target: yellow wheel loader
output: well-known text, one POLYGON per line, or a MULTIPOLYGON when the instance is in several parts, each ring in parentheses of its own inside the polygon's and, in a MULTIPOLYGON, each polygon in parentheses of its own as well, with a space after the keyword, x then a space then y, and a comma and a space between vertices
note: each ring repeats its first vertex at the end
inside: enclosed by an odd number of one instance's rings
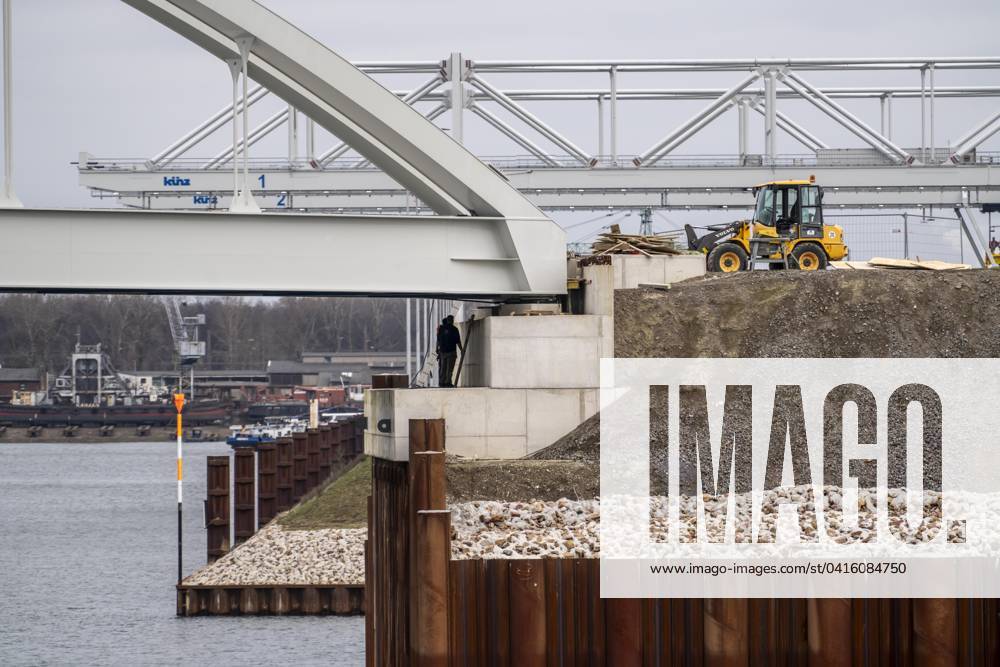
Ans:
POLYGON ((795 269, 811 271, 825 269, 829 262, 847 258, 848 249, 844 242, 843 229, 837 225, 826 225, 823 221, 821 188, 812 179, 804 180, 773 181, 755 187, 756 204, 753 219, 736 221, 730 224, 709 227, 709 232, 699 238, 691 225, 685 226, 689 248, 706 254, 708 271, 729 272, 752 270, 754 263, 765 262, 772 269, 795 269))

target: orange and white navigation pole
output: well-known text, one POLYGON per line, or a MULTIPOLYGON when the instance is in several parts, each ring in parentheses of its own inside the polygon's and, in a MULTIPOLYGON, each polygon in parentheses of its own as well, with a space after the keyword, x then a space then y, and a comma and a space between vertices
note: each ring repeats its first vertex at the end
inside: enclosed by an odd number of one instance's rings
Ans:
POLYGON ((182 535, 183 463, 182 436, 182 413, 185 401, 184 393, 175 393, 173 397, 175 407, 177 412, 176 428, 177 458, 177 503, 178 521, 177 526, 178 536, 178 584, 182 581, 183 577, 182 560, 183 560, 182 549, 182 535))

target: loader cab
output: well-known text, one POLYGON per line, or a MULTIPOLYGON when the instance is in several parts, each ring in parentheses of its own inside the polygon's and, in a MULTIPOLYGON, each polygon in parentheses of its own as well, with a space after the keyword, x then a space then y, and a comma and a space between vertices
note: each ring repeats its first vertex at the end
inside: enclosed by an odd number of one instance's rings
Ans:
POLYGON ((756 188, 756 202, 754 216, 755 226, 772 228, 778 237, 823 239, 823 226, 821 202, 822 196, 820 188, 811 181, 781 181, 761 185, 756 188))

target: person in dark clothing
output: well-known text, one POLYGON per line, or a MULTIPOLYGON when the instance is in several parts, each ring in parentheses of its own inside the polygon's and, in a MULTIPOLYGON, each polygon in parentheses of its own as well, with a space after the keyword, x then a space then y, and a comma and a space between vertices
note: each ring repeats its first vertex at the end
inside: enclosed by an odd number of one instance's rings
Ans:
POLYGON ((444 377, 444 359, 441 346, 442 338, 442 332, 447 322, 447 318, 443 318, 438 326, 436 330, 436 337, 435 352, 437 359, 437 365, 438 371, 437 375, 439 384, 441 387, 445 386, 443 379, 444 377))
POLYGON ((436 347, 439 369, 439 387, 454 387, 453 379, 455 364, 459 350, 463 350, 460 332, 454 325, 454 317, 449 315, 442 322, 438 329, 436 347))

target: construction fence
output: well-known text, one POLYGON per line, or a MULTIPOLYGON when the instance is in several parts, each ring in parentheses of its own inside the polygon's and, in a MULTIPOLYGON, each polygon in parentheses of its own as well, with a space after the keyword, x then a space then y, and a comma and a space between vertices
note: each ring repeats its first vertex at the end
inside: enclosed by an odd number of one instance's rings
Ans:
MULTIPOLYGON (((839 225, 844 228, 844 235, 850 250, 849 259, 862 261, 875 257, 934 260, 970 264, 976 268, 980 264, 977 252, 963 228, 962 222, 955 213, 926 214, 902 212, 891 213, 825 214, 825 223, 839 225)), ((979 228, 970 230, 974 239, 982 239, 987 243, 994 237, 992 225, 988 218, 979 215, 978 219, 965 219, 970 224, 979 228)))

